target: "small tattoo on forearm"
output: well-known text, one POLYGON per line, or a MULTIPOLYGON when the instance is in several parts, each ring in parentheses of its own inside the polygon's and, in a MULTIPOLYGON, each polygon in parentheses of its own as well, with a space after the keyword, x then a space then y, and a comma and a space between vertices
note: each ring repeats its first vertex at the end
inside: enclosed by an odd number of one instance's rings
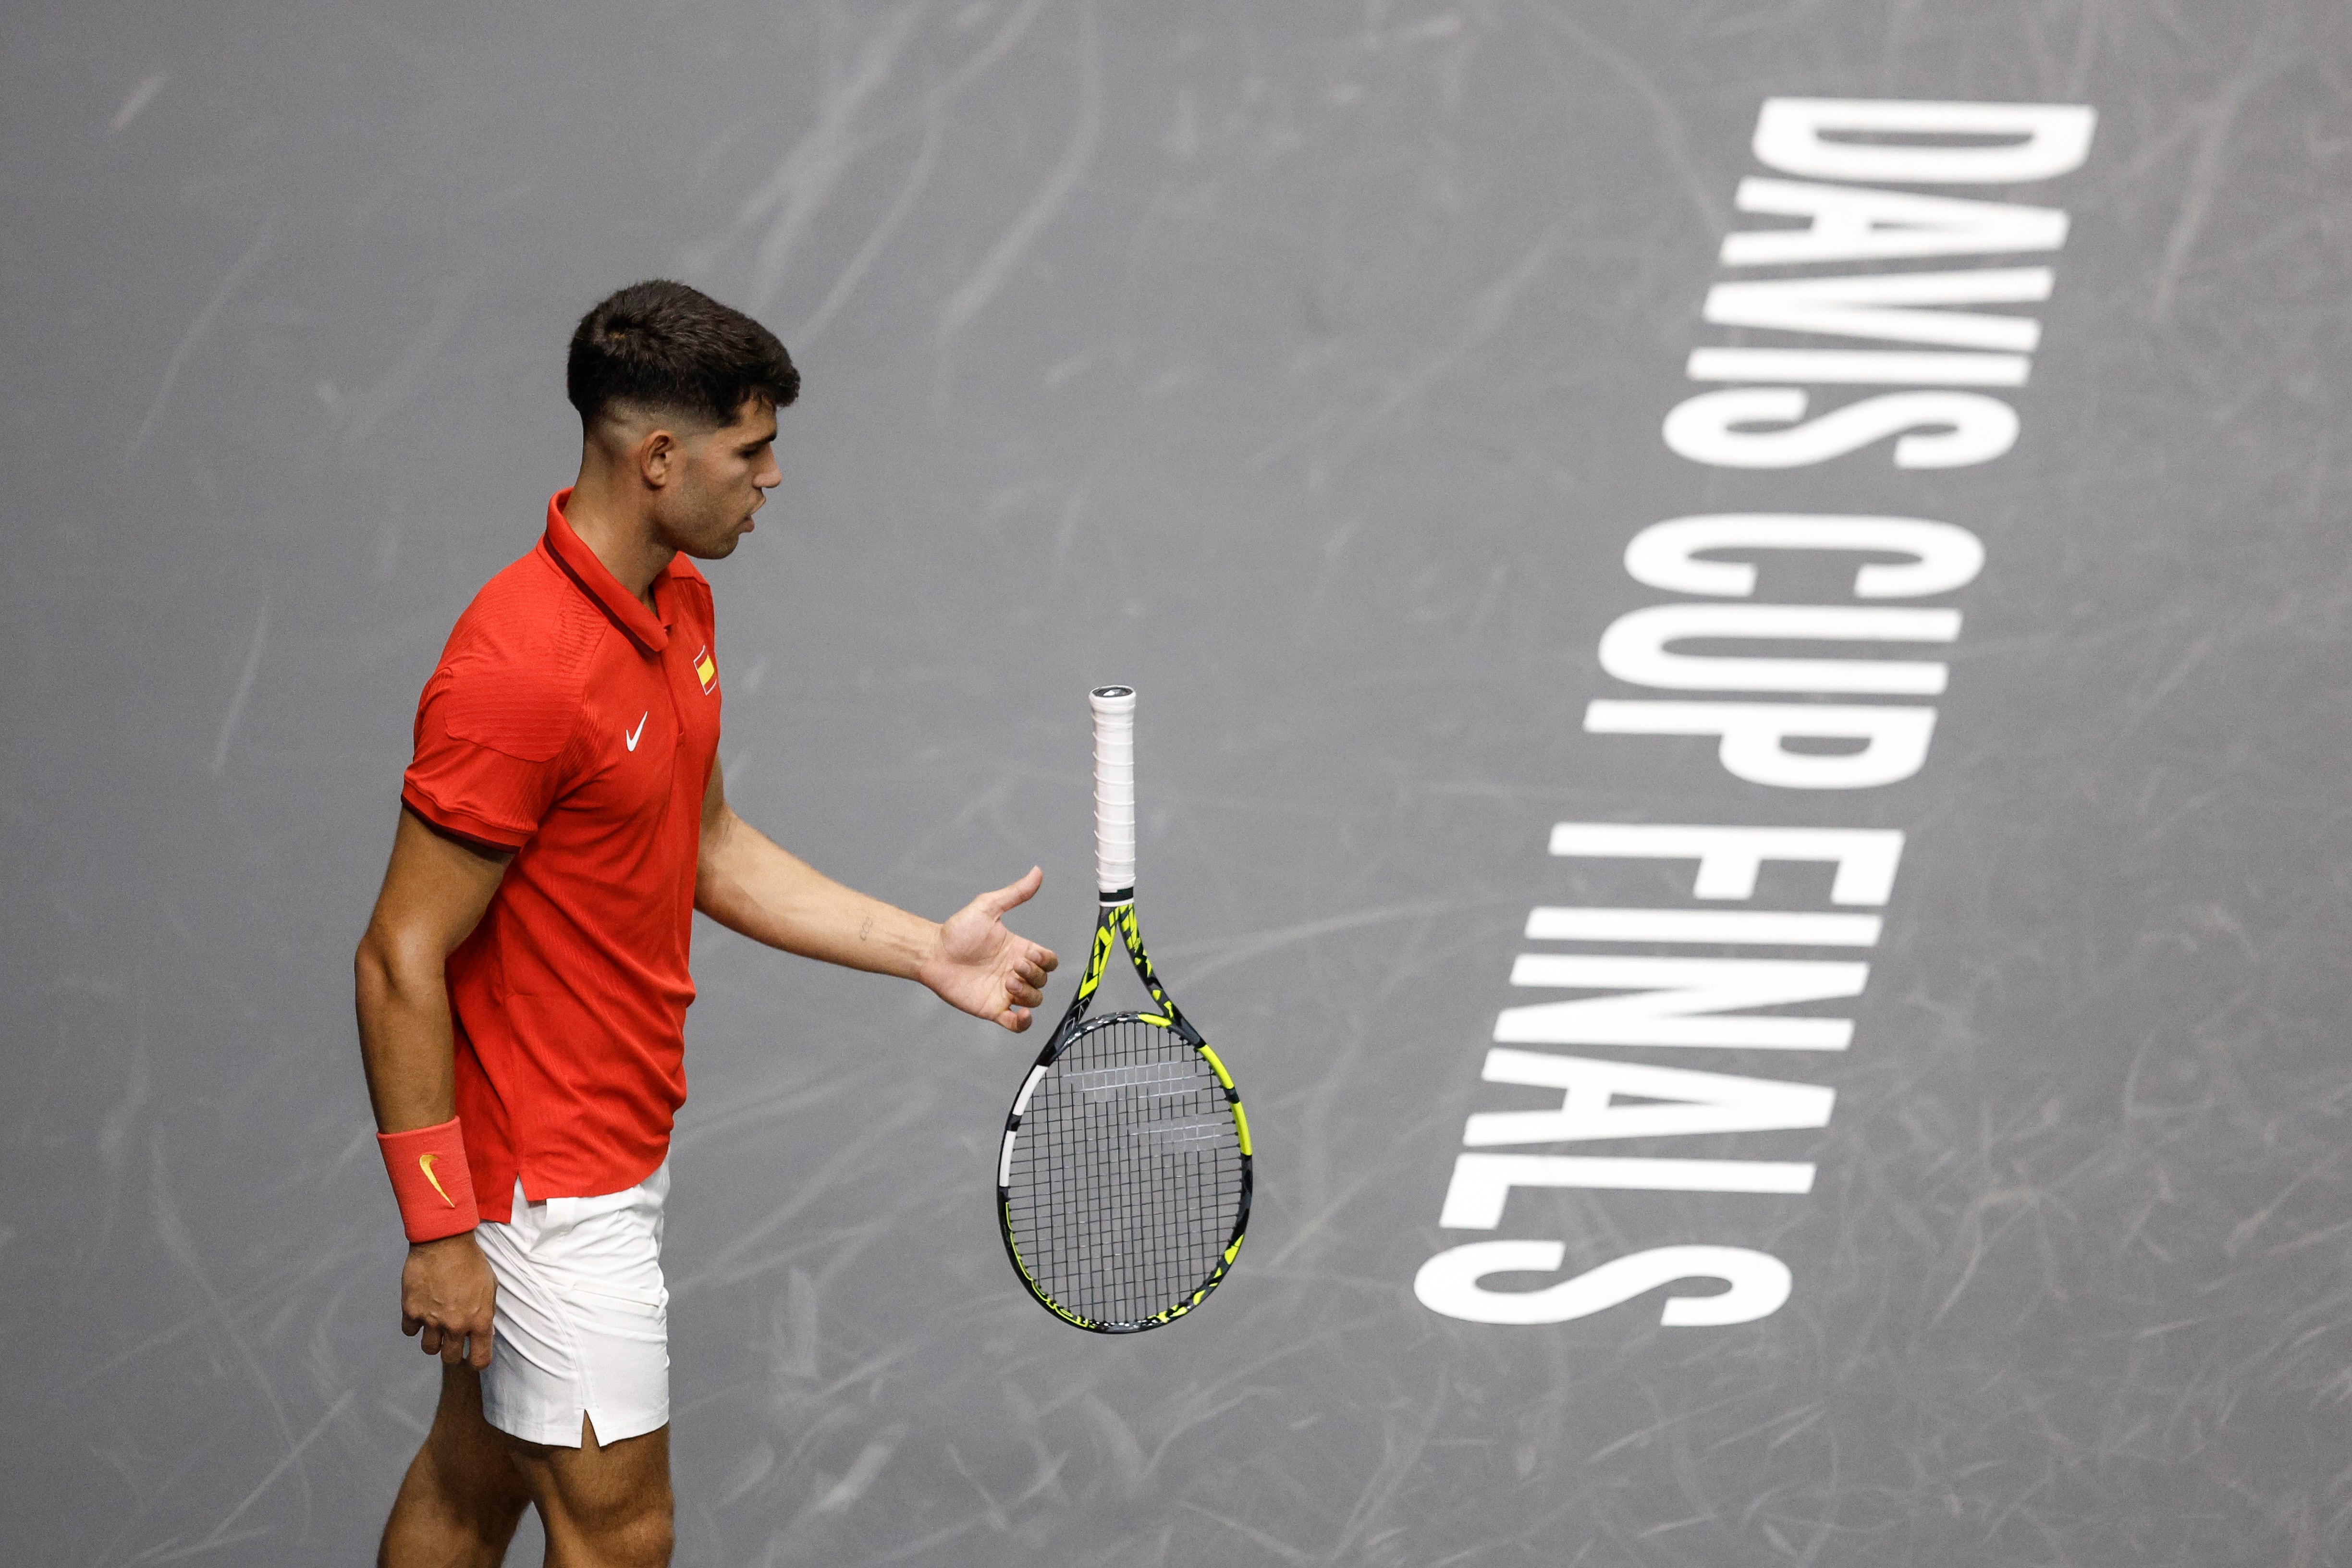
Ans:
POLYGON ((869 914, 864 920, 858 934, 858 939, 862 942, 867 939, 870 935, 874 927, 874 918, 869 914))

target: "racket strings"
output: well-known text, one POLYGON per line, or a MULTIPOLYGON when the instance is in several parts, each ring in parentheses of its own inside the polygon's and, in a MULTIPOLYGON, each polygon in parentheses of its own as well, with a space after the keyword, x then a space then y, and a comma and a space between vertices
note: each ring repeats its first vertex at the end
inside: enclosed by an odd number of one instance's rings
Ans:
POLYGON ((1234 1225, 1242 1192, 1239 1140, 1223 1086, 1200 1053, 1174 1031, 1128 1015, 1094 1021, 1060 1055, 1033 1097, 1016 1140, 1009 1194, 1013 1239, 1037 1289, 1069 1311, 1105 1324, 1140 1323, 1191 1298, 1216 1268, 1234 1225))

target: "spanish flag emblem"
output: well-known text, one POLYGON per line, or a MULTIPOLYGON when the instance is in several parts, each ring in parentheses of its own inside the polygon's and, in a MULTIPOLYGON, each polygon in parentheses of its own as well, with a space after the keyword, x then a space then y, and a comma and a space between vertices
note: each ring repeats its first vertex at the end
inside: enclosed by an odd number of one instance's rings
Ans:
POLYGON ((708 695, 716 688, 718 673, 714 658, 706 645, 696 656, 694 661, 694 669, 700 681, 703 692, 708 695))

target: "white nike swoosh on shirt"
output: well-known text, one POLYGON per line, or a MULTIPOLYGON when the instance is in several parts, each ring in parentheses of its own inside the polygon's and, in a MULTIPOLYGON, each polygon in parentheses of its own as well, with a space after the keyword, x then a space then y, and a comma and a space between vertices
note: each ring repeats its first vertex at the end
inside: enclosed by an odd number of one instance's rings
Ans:
POLYGON ((625 742, 628 750, 633 752, 636 748, 650 710, 641 716, 639 723, 633 731, 626 733, 625 742))

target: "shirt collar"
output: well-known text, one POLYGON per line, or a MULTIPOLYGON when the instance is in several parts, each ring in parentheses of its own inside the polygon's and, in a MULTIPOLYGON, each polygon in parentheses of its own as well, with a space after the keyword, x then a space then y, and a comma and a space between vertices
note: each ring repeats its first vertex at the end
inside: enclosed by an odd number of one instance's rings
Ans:
POLYGON ((655 655, 666 648, 669 635, 665 623, 623 586, 587 544, 576 536, 563 511, 573 491, 568 487, 550 498, 543 545, 556 564, 626 635, 643 654, 655 655))

